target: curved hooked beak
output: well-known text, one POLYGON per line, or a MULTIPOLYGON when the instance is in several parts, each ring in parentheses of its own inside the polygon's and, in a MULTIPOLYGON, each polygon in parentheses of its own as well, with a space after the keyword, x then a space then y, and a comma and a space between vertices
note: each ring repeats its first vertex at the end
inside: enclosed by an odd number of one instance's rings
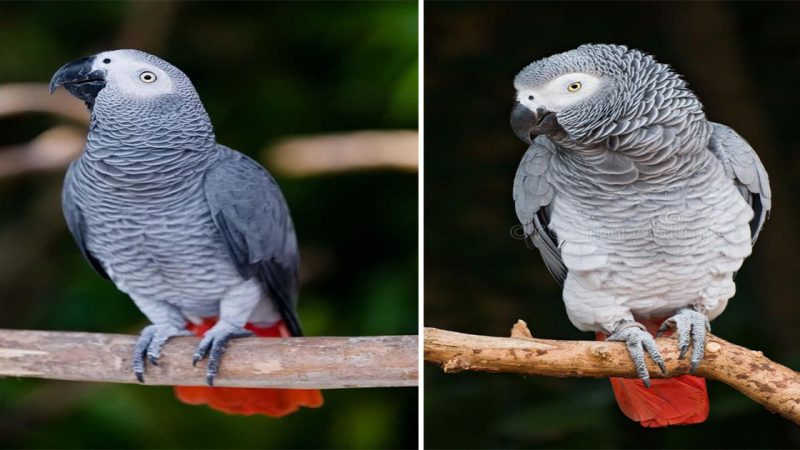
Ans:
POLYGON ((106 72, 103 70, 91 70, 96 57, 90 56, 69 63, 61 67, 53 76, 49 85, 49 90, 51 94, 61 85, 74 96, 86 102, 89 107, 93 104, 98 94, 106 86, 106 72))
POLYGON ((510 124, 516 136, 527 144, 531 144, 533 136, 552 133, 563 129, 558 122, 555 113, 540 108, 534 112, 519 102, 515 102, 510 118, 510 124))

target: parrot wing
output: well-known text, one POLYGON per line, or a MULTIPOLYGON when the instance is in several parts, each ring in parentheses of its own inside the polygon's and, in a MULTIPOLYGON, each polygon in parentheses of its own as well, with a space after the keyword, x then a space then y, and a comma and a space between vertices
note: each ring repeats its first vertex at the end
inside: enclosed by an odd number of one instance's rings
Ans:
POLYGON ((219 230, 228 252, 240 274, 246 279, 255 276, 277 306, 291 334, 299 337, 302 333, 295 309, 298 295, 298 277, 299 255, 295 232, 286 202, 276 182, 264 168, 249 157, 225 147, 220 160, 207 171, 204 182, 205 195, 215 224, 219 230))
POLYGON ((713 133, 709 142, 709 149, 721 162, 726 174, 735 182, 738 189, 754 211, 754 217, 750 222, 752 242, 755 243, 771 208, 771 191, 767 173, 756 153, 748 143, 732 129, 724 125, 713 123, 713 133))
POLYGON ((525 154, 518 168, 514 181, 513 196, 517 215, 522 225, 526 236, 540 252, 547 268, 556 280, 563 286, 567 273, 567 269, 563 261, 556 234, 548 228, 552 204, 555 197, 555 191, 549 180, 551 159, 554 155, 555 149, 551 141, 544 136, 540 136, 535 139, 525 154))
POLYGON ((62 191, 62 210, 69 230, 72 235, 74 240, 82 254, 96 272, 106 279, 110 279, 99 260, 94 257, 87 249, 85 241, 85 224, 82 213, 78 205, 73 191, 75 185, 74 172, 77 161, 73 161, 67 170, 62 191))

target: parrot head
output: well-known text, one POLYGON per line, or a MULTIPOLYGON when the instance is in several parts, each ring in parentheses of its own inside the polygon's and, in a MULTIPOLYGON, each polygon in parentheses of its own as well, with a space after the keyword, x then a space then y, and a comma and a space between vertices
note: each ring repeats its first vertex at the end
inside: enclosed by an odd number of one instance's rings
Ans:
POLYGON ((122 114, 155 117, 179 110, 185 105, 189 105, 193 108, 202 107, 195 89, 187 76, 177 68, 162 59, 138 50, 113 50, 82 58, 69 63, 60 68, 52 77, 49 87, 51 94, 61 85, 73 95, 86 103, 94 118, 122 114))
POLYGON ((673 99, 680 97, 691 98, 698 103, 681 78, 666 65, 656 62, 651 55, 619 45, 590 44, 536 61, 527 66, 515 77, 516 101, 511 113, 510 124, 515 134, 529 145, 534 135, 545 135, 569 148, 576 148, 594 145, 611 137, 628 133, 644 126, 667 122, 684 109, 676 111, 673 99))

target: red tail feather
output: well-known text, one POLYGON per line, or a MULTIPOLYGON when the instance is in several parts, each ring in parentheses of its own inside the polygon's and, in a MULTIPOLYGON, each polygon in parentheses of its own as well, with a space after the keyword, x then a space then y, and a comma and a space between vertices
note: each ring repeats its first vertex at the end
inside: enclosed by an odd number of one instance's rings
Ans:
MULTIPOLYGON (((176 386, 175 391, 177 398, 186 404, 197 405, 207 404, 211 408, 228 413, 246 415, 262 414, 274 417, 281 417, 295 412, 302 406, 313 408, 320 407, 323 403, 320 390, 292 389, 276 389, 211 387, 199 386, 176 386)), ((263 328, 247 324, 245 327, 261 337, 276 337, 289 336, 288 330, 282 321, 271 327, 263 328)), ((205 319, 203 323, 198 325, 190 324, 188 328, 200 337, 215 324, 216 319, 205 319)))
MULTIPOLYGON (((614 377, 610 379, 618 405, 624 414, 631 419, 638 422, 644 427, 663 427, 673 425, 684 425, 704 422, 709 415, 709 402, 705 379, 690 375, 682 375, 676 377, 661 379, 651 379, 651 388, 646 388, 641 380, 614 377)), ((658 327, 654 323, 644 323, 652 334, 658 327)), ((602 334, 598 333, 597 337, 600 341, 605 338, 602 334)))

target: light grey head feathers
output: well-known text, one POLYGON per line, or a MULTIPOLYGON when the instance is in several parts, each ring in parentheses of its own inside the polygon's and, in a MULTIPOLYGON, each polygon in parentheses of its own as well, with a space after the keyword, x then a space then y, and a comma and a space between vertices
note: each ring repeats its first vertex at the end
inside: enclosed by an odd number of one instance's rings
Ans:
POLYGON ((534 62, 524 68, 514 79, 518 102, 532 111, 543 110, 553 112, 563 131, 562 135, 552 136, 563 145, 581 147, 606 142, 611 138, 625 135, 643 127, 654 126, 682 126, 692 121, 704 120, 701 104, 678 74, 667 65, 658 62, 650 55, 621 45, 590 44, 534 62))
POLYGON ((213 136, 210 120, 191 81, 182 71, 160 58, 138 50, 126 50, 107 51, 69 63, 57 71, 50 84, 51 91, 63 85, 68 91, 85 102, 92 112, 92 121, 102 123, 105 130, 135 135, 141 133, 167 135, 171 133, 178 135, 213 136))

